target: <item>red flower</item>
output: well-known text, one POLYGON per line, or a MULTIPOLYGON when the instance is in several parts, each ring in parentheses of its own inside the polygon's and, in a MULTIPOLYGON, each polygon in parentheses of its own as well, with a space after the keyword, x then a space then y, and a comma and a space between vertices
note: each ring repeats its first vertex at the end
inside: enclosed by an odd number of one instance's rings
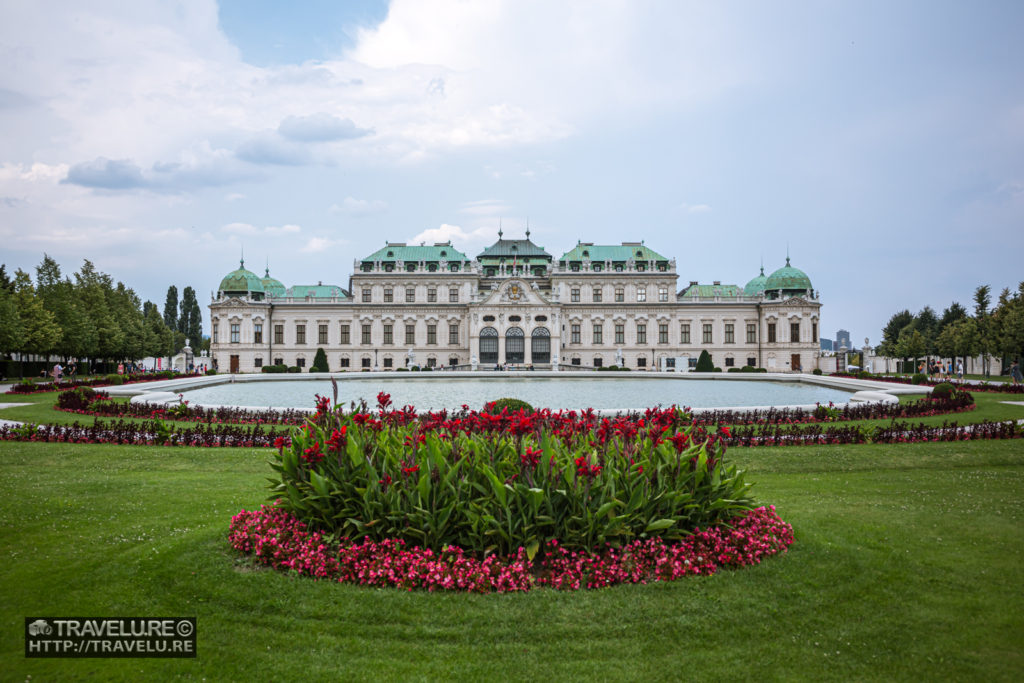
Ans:
POLYGON ((331 438, 327 442, 330 451, 335 452, 341 451, 345 446, 347 439, 346 434, 347 430, 347 426, 342 426, 340 431, 335 429, 332 432, 331 438))
POLYGON ((542 449, 533 449, 528 447, 521 456, 521 462, 523 466, 535 467, 539 464, 540 458, 543 453, 542 449))
POLYGON ((689 438, 687 434, 680 432, 678 432, 667 440, 671 441, 679 454, 686 448, 689 438))
POLYGON ((313 445, 303 450, 303 459, 311 465, 315 465, 323 459, 324 455, 321 451, 321 445, 319 441, 315 441, 313 445))
POLYGON ((277 437, 273 443, 274 447, 280 450, 284 448, 288 444, 288 440, 284 437, 277 437))

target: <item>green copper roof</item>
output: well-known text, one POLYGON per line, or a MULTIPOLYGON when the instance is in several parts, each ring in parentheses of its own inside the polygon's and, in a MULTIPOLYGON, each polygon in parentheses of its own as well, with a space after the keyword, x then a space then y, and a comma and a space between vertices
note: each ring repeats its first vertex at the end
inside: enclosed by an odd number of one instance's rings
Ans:
POLYGON ((542 257, 546 262, 550 262, 552 258, 543 248, 533 243, 528 237, 521 240, 503 239, 499 231, 499 240, 484 250, 477 258, 482 261, 486 260, 522 258, 529 257, 542 257))
POLYGON ((421 245, 409 246, 403 243, 388 243, 385 247, 362 259, 363 262, 393 262, 399 260, 406 262, 435 261, 468 261, 466 255, 456 249, 449 243, 437 243, 432 246, 421 245))
POLYGON ((767 276, 765 276, 763 267, 762 265, 759 275, 748 282, 744 288, 744 294, 747 296, 755 296, 763 293, 765 289, 765 285, 767 281, 767 276))
POLYGON ((324 298, 347 298, 346 292, 340 287, 332 285, 319 285, 296 285, 288 288, 285 292, 284 296, 290 297, 298 299, 311 298, 317 299, 324 298))
POLYGON ((794 292, 803 292, 812 288, 809 278, 803 271, 791 266, 789 257, 787 255, 786 265, 772 273, 767 279, 765 286, 766 293, 771 293, 780 290, 794 292))
POLYGON ((276 297, 281 297, 285 295, 285 286, 279 281, 269 276, 269 268, 266 268, 265 275, 261 280, 265 292, 269 295, 276 297))
POLYGON ((699 297, 703 298, 720 297, 737 297, 744 293, 738 285, 704 285, 698 284, 696 285, 690 285, 683 291, 681 296, 686 297, 699 297))
POLYGON ((259 277, 254 273, 244 268, 244 258, 240 262, 240 268, 226 275, 222 280, 218 290, 227 293, 248 293, 252 292, 261 293, 265 291, 262 283, 259 277))
POLYGON ((581 242, 574 248, 563 255, 558 261, 580 261, 587 260, 600 262, 605 261, 615 261, 624 262, 630 259, 637 261, 667 261, 670 260, 641 243, 631 243, 627 242, 620 245, 597 245, 581 242))

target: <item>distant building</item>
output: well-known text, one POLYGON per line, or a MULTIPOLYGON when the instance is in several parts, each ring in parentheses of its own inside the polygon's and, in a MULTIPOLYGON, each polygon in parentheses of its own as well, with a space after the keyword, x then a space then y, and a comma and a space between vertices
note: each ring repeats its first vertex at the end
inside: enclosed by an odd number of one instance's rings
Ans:
POLYGON ((691 282, 681 288, 675 262, 637 241, 608 246, 582 242, 558 258, 528 239, 504 239, 499 231, 499 240, 472 259, 448 242, 416 246, 393 242, 355 262, 347 287, 328 284, 286 286, 266 273, 262 278, 242 266, 224 277, 210 306, 212 321, 211 351, 216 367, 223 372, 259 372, 265 364, 309 367, 319 346, 326 351, 330 371, 392 369, 415 365, 493 368, 496 364, 528 364, 543 368, 560 365, 598 367, 614 364, 633 368, 694 367, 702 349, 710 352, 714 364, 725 369, 749 365, 777 372, 809 371, 816 365, 820 302, 807 275, 789 263, 767 276, 762 272, 745 286, 691 282))
POLYGON ((833 340, 825 338, 820 338, 820 351, 828 351, 830 352, 834 350, 834 345, 833 340))
POLYGON ((848 349, 852 348, 850 335, 849 331, 840 328, 837 332, 837 335, 834 346, 835 351, 844 346, 848 349))

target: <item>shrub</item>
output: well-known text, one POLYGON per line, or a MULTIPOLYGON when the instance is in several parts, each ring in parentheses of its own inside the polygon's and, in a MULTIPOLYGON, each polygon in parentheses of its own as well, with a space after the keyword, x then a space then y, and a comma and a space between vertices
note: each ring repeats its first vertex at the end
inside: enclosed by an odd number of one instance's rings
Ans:
POLYGON ((288 372, 288 366, 283 364, 279 364, 277 365, 267 365, 262 367, 261 371, 265 373, 284 373, 288 372))
POLYGON ((484 412, 492 414, 499 414, 505 409, 509 414, 516 413, 521 411, 527 414, 533 413, 534 409, 529 403, 515 398, 502 398, 495 401, 487 403, 484 407, 484 412))
POLYGON ((83 411, 89 409, 90 405, 99 397, 106 397, 106 393, 97 392, 90 387, 83 386, 72 390, 60 392, 57 398, 57 407, 60 409, 74 411, 83 411))
POLYGON ((415 365, 411 367, 411 371, 414 372, 419 372, 420 370, 419 366, 415 365))
POLYGON ((951 383, 945 382, 946 383, 941 383, 932 388, 930 396, 934 399, 949 399, 955 392, 955 388, 951 383))
POLYGON ((714 366, 712 372, 722 372, 722 368, 720 367, 714 366))
POLYGON ((288 367, 287 368, 287 372, 290 373, 300 373, 302 369, 297 366, 290 366, 288 367))
POLYGON ((911 383, 915 385, 919 385, 924 383, 927 381, 927 377, 922 373, 914 373, 911 378, 911 383))
POLYGON ((217 370, 212 368, 210 368, 205 371, 205 375, 208 376, 216 375, 217 374, 217 370))
POLYGON ((322 347, 318 347, 312 364, 308 372, 329 372, 327 357, 322 347))
POLYGON ((726 371, 729 373, 746 372, 750 372, 744 369, 746 368, 735 367, 731 367, 726 371))
POLYGON ((697 362, 696 372, 713 372, 714 366, 709 353, 705 350, 702 350, 697 362))
POLYGON ((820 376, 823 374, 822 370, 819 368, 815 368, 812 372, 813 375, 820 376))
MULTIPOLYGON (((658 425, 650 426, 624 418, 574 422, 580 427, 570 429, 567 417, 545 413, 507 417, 474 414, 451 419, 434 413, 423 421, 405 421, 405 412, 386 413, 383 403, 379 413, 326 412, 315 422, 292 430, 290 445, 282 439, 271 464, 276 474, 270 486, 279 506, 315 531, 356 543, 398 541, 439 551, 451 544, 476 557, 512 557, 523 547, 530 559, 553 539, 564 549, 588 551, 650 538, 678 541, 694 531, 728 520, 754 507, 741 471, 725 464, 721 436, 710 437, 689 423, 671 436, 658 425)), ((666 411, 671 426, 677 411, 666 411)))
POLYGON ((858 378, 863 379, 871 379, 873 375, 869 371, 865 370, 861 370, 858 374, 858 378))
POLYGON ((124 382, 124 378, 122 375, 114 374, 110 374, 106 376, 107 382, 113 385, 122 385, 124 382))

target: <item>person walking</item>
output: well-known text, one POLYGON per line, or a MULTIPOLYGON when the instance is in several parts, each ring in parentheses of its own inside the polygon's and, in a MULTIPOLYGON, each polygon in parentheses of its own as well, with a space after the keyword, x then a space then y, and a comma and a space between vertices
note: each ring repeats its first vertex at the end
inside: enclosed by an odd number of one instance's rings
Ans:
POLYGON ((1010 369, 1010 373, 1013 385, 1020 385, 1024 380, 1020 366, 1017 360, 1014 360, 1011 364, 1010 369))
POLYGON ((963 363, 962 359, 958 359, 956 366, 956 373, 958 381, 963 381, 964 370, 963 363))

